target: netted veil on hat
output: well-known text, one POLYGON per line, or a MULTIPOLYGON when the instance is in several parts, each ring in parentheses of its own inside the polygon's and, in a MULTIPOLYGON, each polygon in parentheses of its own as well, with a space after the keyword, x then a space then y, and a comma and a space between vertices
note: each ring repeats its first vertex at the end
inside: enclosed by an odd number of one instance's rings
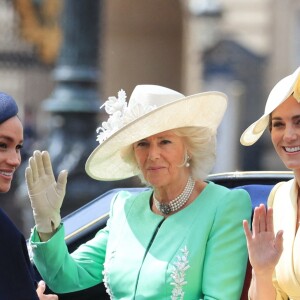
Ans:
POLYGON ((106 112, 110 115, 107 121, 102 123, 102 126, 97 129, 98 133, 98 140, 100 144, 91 154, 87 160, 85 168, 88 175, 96 180, 108 181, 124 179, 137 175, 138 171, 129 163, 124 160, 124 150, 132 146, 133 143, 150 136, 158 133, 177 128, 194 126, 208 128, 214 135, 222 119, 227 106, 227 96, 220 92, 205 92, 189 96, 185 96, 178 92, 165 87, 154 85, 137 85, 133 91, 127 105, 126 98, 126 93, 122 90, 118 92, 118 97, 109 97, 104 105, 106 112))
POLYGON ((300 67, 298 67, 292 74, 280 80, 274 87, 271 91, 266 102, 264 114, 256 121, 249 126, 242 134, 240 140, 241 144, 245 146, 249 146, 253 144, 260 138, 264 131, 268 127, 269 121, 269 115, 282 103, 289 97, 293 95, 298 102, 300 102, 300 67))
POLYGON ((6 93, 0 92, 0 124, 12 117, 18 114, 18 107, 14 99, 6 93))

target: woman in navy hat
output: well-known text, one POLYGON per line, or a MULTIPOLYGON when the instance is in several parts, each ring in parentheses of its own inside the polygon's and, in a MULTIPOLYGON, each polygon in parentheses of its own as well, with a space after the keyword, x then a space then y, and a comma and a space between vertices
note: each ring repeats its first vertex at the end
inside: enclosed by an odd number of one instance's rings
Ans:
MULTIPOLYGON (((0 237, 1 241, 0 254, 0 300, 30 300, 45 299, 54 300, 59 298, 55 295, 44 295, 45 287, 45 282, 40 281, 37 288, 33 269, 29 259, 25 238, 4 212, 0 208, 0 237)), ((21 150, 23 142, 23 126, 17 114, 18 110, 17 104, 12 97, 4 93, 0 92, 0 192, 5 193, 9 191, 14 174, 21 162, 21 150)))

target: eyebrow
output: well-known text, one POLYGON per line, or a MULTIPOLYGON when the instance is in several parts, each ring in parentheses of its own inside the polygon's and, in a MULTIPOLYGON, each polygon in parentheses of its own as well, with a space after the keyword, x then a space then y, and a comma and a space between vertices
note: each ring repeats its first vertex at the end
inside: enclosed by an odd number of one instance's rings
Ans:
MULTIPOLYGON (((7 142, 14 142, 15 141, 12 137, 4 135, 0 135, 0 143, 2 139, 7 142)), ((20 144, 21 144, 25 141, 23 139, 18 142, 20 144)))
MULTIPOLYGON (((282 117, 272 117, 271 120, 282 120, 282 117)), ((292 120, 299 119, 300 117, 300 115, 296 115, 292 117, 292 120)))

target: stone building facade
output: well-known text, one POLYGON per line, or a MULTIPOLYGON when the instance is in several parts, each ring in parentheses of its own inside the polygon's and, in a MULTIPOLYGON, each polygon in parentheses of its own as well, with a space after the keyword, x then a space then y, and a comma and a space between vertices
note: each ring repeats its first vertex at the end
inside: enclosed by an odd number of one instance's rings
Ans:
MULTIPOLYGON (((275 170, 284 169, 273 150, 266 133, 258 144, 245 150, 239 143, 239 137, 242 131, 262 113, 266 99, 271 88, 279 79, 293 71, 300 63, 300 3, 296 0, 254 0, 250 1, 232 0, 101 0, 99 42, 99 78, 98 82, 99 106, 111 95, 116 95, 121 88, 130 94, 135 85, 148 83, 167 86, 188 95, 199 92, 213 89, 225 92, 229 97, 228 110, 220 128, 218 150, 218 158, 214 172, 256 169, 275 170)), ((20 114, 24 121, 36 131, 36 140, 29 146, 28 152, 51 131, 51 114, 44 111, 42 103, 51 95, 56 84, 53 76, 63 37, 60 19, 64 1, 56 0, 33 1, 29 0, 0 0, 0 89, 14 96, 20 104, 20 114)))

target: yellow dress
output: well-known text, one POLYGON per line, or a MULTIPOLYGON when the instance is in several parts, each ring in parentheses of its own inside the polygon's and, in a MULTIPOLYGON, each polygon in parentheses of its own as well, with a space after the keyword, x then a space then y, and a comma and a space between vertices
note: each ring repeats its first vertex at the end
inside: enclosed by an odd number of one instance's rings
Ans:
POLYGON ((300 230, 296 231, 297 213, 297 199, 298 187, 295 179, 289 180, 291 181, 278 183, 272 190, 268 199, 268 207, 273 207, 274 233, 278 232, 278 230, 283 230, 283 247, 284 249, 280 259, 275 269, 273 277, 273 283, 276 289, 276 300, 300 300, 300 230))

